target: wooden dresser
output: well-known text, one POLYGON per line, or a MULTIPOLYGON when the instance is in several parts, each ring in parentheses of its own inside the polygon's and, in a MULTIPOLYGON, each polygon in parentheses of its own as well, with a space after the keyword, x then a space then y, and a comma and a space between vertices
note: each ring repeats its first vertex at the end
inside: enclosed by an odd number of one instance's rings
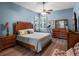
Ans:
POLYGON ((78 41, 79 43, 79 32, 69 32, 68 35, 67 43, 68 49, 74 47, 74 46, 78 41))
POLYGON ((16 36, 14 35, 8 35, 10 36, 6 36, 2 37, 4 36, 0 37, 0 51, 11 46, 15 45, 16 41, 16 36))
POLYGON ((53 29, 52 32, 52 37, 62 39, 67 39, 67 33, 66 29, 62 28, 55 28, 57 29, 53 29))

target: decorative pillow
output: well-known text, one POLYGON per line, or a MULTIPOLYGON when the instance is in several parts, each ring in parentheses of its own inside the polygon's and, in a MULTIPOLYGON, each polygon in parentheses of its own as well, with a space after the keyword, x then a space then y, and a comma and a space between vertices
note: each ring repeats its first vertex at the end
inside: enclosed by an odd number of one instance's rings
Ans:
POLYGON ((35 32, 34 31, 34 29, 27 29, 27 31, 29 31, 31 33, 35 32))
POLYGON ((79 56, 79 43, 78 43, 77 44, 76 43, 74 47, 75 55, 78 56, 79 56))
POLYGON ((31 34, 35 32, 34 31, 33 29, 27 29, 27 34, 31 34))
POLYGON ((73 48, 71 48, 65 52, 65 55, 68 56, 75 56, 73 48))

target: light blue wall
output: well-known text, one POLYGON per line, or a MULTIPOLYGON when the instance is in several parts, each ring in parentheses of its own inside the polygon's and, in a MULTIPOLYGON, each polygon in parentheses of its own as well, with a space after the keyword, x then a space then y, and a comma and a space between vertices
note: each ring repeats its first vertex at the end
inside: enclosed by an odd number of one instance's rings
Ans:
MULTIPOLYGON (((13 3, 8 2, 4 3, 6 2, 2 3, 1 1, 0 6, 0 23, 2 24, 6 24, 4 23, 9 22, 10 26, 9 24, 10 30, 10 34, 14 33, 13 32, 13 23, 17 21, 26 21, 33 22, 35 16, 39 15, 38 14, 30 10, 24 8, 20 6, 13 3)), ((7 32, 5 31, 4 31, 3 34, 7 32)))
MULTIPOLYGON (((13 3, 7 3, 9 2, 3 3, 1 1, 0 6, 0 24, 3 24, 7 22, 7 20, 10 24, 10 34, 14 33, 13 32, 13 28, 12 27, 14 26, 12 26, 14 22, 19 21, 26 21, 33 22, 35 16, 38 16, 38 14, 30 10, 24 8, 20 6, 13 3)), ((76 10, 78 16, 79 14, 79 10, 78 12, 79 8, 79 4, 76 4, 74 8, 73 8, 61 10, 59 11, 52 11, 52 13, 48 15, 48 20, 53 20, 64 19, 68 19, 69 23, 67 24, 69 24, 69 28, 72 29, 73 29, 72 19, 73 15, 73 10, 74 9, 75 12, 76 10)), ((4 30, 3 35, 5 32, 4 30)), ((79 25, 78 28, 79 30, 79 25)))
POLYGON ((72 23, 70 22, 72 22, 73 12, 73 8, 68 8, 70 9, 66 9, 57 11, 52 11, 52 13, 48 15, 48 19, 51 20, 55 20, 64 19, 68 19, 69 24, 68 22, 69 25, 68 25, 71 30, 73 27, 72 23))
POLYGON ((78 32, 79 30, 79 3, 76 3, 75 7, 74 5, 74 11, 76 12, 78 24, 77 26, 78 28, 78 32))
POLYGON ((1 27, 1 23, 0 26, 0 37, 2 34, 1 27))

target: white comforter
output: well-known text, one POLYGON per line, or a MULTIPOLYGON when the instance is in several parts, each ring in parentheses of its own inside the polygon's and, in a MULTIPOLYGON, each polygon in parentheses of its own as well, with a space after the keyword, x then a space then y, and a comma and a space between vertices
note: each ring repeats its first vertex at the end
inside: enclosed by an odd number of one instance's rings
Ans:
POLYGON ((38 52, 40 52, 43 48, 51 39, 51 37, 50 33, 43 33, 39 32, 35 32, 31 34, 19 35, 17 36, 17 40, 21 41, 25 43, 31 44, 35 46, 35 50, 38 52))

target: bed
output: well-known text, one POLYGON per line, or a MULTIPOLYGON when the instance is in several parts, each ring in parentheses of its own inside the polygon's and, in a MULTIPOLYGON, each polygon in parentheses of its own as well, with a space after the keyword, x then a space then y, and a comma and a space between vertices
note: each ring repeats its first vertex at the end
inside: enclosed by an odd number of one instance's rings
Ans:
POLYGON ((26 29, 24 30, 33 29, 33 25, 31 23, 27 22, 17 22, 16 24, 15 22, 14 29, 14 33, 17 34, 17 39, 16 39, 18 44, 21 44, 19 45, 26 47, 24 48, 29 48, 36 52, 38 52, 42 51, 45 46, 50 42, 51 42, 52 37, 51 37, 50 33, 46 33, 36 32, 34 30, 34 32, 30 34, 26 34, 20 35, 18 33, 19 30, 23 30, 26 29))

